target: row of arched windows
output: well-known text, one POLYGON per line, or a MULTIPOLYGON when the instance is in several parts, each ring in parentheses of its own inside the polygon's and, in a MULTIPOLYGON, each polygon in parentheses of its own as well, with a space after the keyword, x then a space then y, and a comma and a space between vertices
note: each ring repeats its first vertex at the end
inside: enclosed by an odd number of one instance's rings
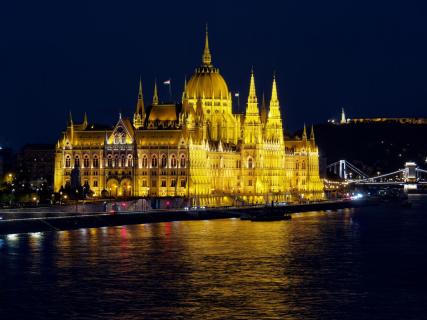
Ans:
MULTIPOLYGON (((114 158, 111 154, 107 158, 106 166, 111 168, 112 167, 133 167, 133 160, 132 155, 124 156, 123 154, 120 158, 117 154, 114 158)), ((167 157, 164 153, 160 158, 160 167, 165 169, 168 165, 168 161, 167 157)), ((170 162, 169 166, 172 168, 176 168, 178 164, 178 160, 175 154, 170 156, 170 162)), ((151 167, 156 168, 159 164, 159 160, 157 155, 153 155, 151 158, 151 167)), ((88 155, 83 156, 83 168, 90 168, 90 159, 88 155)), ((70 155, 65 156, 65 167, 70 168, 72 167, 71 160, 72 160, 70 155)), ((97 155, 95 155, 92 160, 92 165, 95 169, 99 167, 99 159, 97 155)), ((181 155, 179 162, 180 167, 182 168, 186 167, 186 159, 185 155, 181 155)), ((148 158, 145 154, 142 159, 142 167, 147 169, 148 165, 148 158)), ((77 154, 74 159, 74 167, 80 167, 80 158, 77 154)))
POLYGON ((112 155, 108 155, 107 159, 107 163, 106 166, 110 168, 113 167, 132 167, 133 165, 133 160, 132 155, 129 154, 127 157, 124 155, 123 154, 120 158, 118 154, 113 159, 113 156, 112 155))
MULTIPOLYGON (((166 154, 162 154, 160 158, 160 168, 164 168, 168 167, 168 161, 167 156, 166 154)), ((178 164, 178 160, 176 156, 174 154, 170 156, 170 160, 169 167, 174 168, 176 168, 178 164)), ((154 168, 158 167, 159 163, 159 160, 157 155, 153 155, 151 158, 151 167, 154 168)), ((142 159, 142 163, 141 163, 143 168, 147 168, 148 166, 148 159, 147 155, 143 155, 142 159)), ((179 163, 182 168, 186 166, 186 160, 185 155, 181 155, 179 163)))
MULTIPOLYGON (((85 155, 83 158, 83 168, 89 168, 90 166, 90 159, 88 155, 85 155)), ((98 168, 99 166, 99 159, 97 155, 95 155, 92 160, 92 165, 94 168, 98 168)), ((65 158, 65 167, 70 168, 71 168, 71 156, 69 155, 68 154, 65 158)), ((77 154, 74 158, 74 167, 80 167, 80 158, 77 154)))

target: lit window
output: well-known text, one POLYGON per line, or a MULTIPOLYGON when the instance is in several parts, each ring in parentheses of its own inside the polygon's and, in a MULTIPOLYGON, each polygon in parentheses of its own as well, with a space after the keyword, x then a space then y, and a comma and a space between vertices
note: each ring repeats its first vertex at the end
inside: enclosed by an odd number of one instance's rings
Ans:
POLYGON ((79 158, 77 155, 75 158, 74 166, 76 167, 80 167, 80 163, 79 158))
POLYGON ((84 158, 83 164, 84 168, 88 168, 89 166, 89 157, 86 155, 84 158))
POLYGON ((65 161, 65 167, 69 168, 71 165, 71 160, 70 156, 67 155, 65 161))
POLYGON ((99 160, 97 156, 94 156, 93 162, 93 166, 94 168, 98 168, 99 166, 99 160))
POLYGON ((248 160, 248 168, 251 169, 253 168, 253 160, 254 159, 250 158, 248 160))
POLYGON ((157 167, 158 163, 157 157, 155 156, 153 156, 152 159, 152 166, 153 168, 157 167))
POLYGON ((171 158, 171 167, 174 168, 177 166, 177 161, 175 155, 172 155, 171 158))
POLYGON ((166 155, 162 155, 161 162, 161 167, 164 168, 167 166, 167 159, 166 155))

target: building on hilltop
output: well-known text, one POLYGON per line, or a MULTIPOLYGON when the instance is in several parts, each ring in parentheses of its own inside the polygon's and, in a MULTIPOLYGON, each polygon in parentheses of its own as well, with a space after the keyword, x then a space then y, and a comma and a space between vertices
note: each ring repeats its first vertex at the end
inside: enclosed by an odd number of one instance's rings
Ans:
POLYGON ((309 137, 305 129, 301 138, 285 139, 275 76, 273 77, 270 103, 268 112, 264 103, 260 114, 255 85, 255 76, 252 69, 250 76, 249 94, 244 115, 232 113, 232 97, 227 85, 218 68, 213 66, 207 31, 201 65, 185 85, 180 104, 161 104, 157 95, 157 87, 155 83, 152 103, 145 107, 141 81, 133 120, 120 116, 113 128, 100 128, 89 123, 86 114, 82 123, 74 123, 70 113, 66 130, 62 134, 56 146, 55 169, 55 192, 69 183, 71 171, 77 167, 80 171, 81 184, 89 184, 96 196, 126 197, 130 196, 149 197, 182 197, 190 199, 192 204, 212 206, 239 203, 269 203, 273 201, 290 201, 303 198, 310 199, 323 199, 323 183, 319 177, 319 158, 313 128, 309 137))

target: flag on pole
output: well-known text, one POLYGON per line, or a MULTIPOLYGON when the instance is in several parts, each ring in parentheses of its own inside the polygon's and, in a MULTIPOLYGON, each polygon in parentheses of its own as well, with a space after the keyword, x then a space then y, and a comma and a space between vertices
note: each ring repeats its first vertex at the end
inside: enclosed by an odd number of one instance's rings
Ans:
POLYGON ((171 80, 169 79, 167 80, 166 80, 162 83, 165 85, 170 85, 171 84, 171 80))
POLYGON ((239 92, 237 92, 233 95, 236 97, 239 97, 239 92))

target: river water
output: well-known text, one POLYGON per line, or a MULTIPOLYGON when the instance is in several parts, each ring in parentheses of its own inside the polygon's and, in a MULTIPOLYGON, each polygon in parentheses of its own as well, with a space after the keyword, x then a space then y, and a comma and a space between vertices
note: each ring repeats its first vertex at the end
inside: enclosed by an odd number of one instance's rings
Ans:
POLYGON ((334 212, 313 212, 294 215, 292 221, 270 222, 252 222, 233 219, 221 220, 176 222, 57 232, 0 236, 0 319, 418 319, 427 319, 427 197, 413 196, 413 208, 403 208, 397 205, 341 210, 334 212))

